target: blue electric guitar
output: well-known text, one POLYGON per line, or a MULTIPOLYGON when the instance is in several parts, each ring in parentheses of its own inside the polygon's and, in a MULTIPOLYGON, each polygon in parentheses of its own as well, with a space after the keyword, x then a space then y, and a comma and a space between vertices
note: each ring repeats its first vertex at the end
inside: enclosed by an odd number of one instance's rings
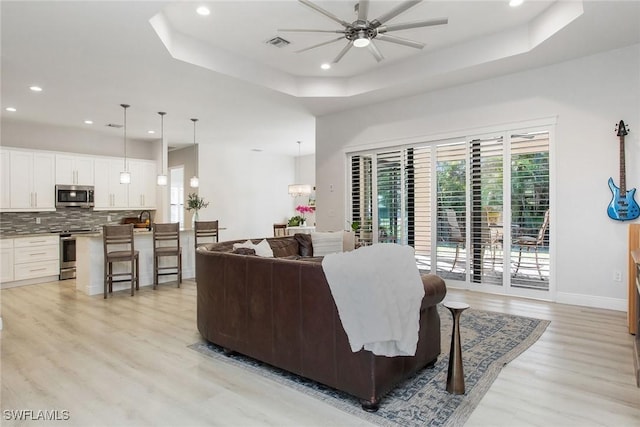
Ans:
POLYGON ((620 143, 620 187, 618 188, 614 183, 612 178, 609 178, 608 183, 609 187, 613 193, 613 197, 607 209, 607 213, 610 218, 615 220, 622 221, 634 220, 640 216, 640 207, 634 199, 636 188, 626 191, 625 170, 625 157, 624 138, 628 133, 623 120, 620 120, 616 130, 620 143))

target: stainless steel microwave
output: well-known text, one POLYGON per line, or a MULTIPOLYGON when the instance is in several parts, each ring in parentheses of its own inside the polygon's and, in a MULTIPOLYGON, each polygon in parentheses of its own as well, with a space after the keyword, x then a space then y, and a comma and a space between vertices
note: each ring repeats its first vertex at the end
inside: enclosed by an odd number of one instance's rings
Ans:
POLYGON ((56 199, 55 208, 77 207, 82 208, 90 208, 94 207, 94 186, 56 185, 55 188, 56 199))

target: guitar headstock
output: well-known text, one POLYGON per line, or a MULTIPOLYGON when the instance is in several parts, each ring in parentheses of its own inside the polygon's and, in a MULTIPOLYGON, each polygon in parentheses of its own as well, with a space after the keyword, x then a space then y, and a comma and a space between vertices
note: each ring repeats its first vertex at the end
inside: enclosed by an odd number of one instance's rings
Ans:
POLYGON ((624 121, 623 120, 619 120, 621 121, 616 125, 616 130, 618 138, 619 137, 626 136, 628 133, 628 129, 625 125, 624 121))

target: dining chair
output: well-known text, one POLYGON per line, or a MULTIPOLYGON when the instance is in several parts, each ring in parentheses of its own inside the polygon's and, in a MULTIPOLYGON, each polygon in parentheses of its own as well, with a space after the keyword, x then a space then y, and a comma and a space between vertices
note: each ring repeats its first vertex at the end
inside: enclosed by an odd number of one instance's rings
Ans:
POLYGON ((107 299, 107 294, 112 292, 113 282, 131 281, 131 296, 134 296, 134 285, 136 290, 139 290, 139 253, 134 247, 134 237, 133 224, 125 225, 103 225, 103 232, 104 268, 104 298, 107 299), (113 262, 130 262, 130 268, 129 272, 113 273, 113 262), (129 278, 114 280, 114 277, 129 276, 129 278))
POLYGON ((529 252, 533 248, 535 255, 535 261, 537 270, 541 280, 544 280, 540 266, 538 254, 538 248, 544 245, 544 240, 547 229, 549 226, 549 209, 547 209, 544 215, 543 223, 542 224, 538 231, 537 236, 533 236, 525 235, 519 236, 514 239, 514 245, 518 246, 518 259, 514 275, 517 274, 521 264, 522 253, 523 247, 529 252))
POLYGON ((285 236, 287 235, 286 228, 287 228, 287 224, 282 224, 274 223, 273 226, 274 237, 280 237, 285 236))
POLYGON ((214 242, 218 242, 218 233, 219 229, 218 224, 218 220, 213 221, 194 221, 194 244, 196 249, 201 245, 205 243, 214 242), (203 242, 202 239, 206 239, 208 241, 203 242))
POLYGON ((159 276, 170 275, 177 275, 178 288, 182 282, 182 252, 180 244, 180 236, 179 223, 175 223, 157 223, 153 224, 153 247, 154 269, 154 281, 153 288, 157 289, 159 280, 159 276), (160 257, 176 257, 176 265, 166 266, 160 266, 160 257))
POLYGON ((445 213, 448 226, 449 226, 449 233, 448 237, 449 241, 456 245, 454 259, 450 271, 451 272, 453 271, 457 262, 459 255, 460 248, 464 248, 465 242, 465 238, 461 229, 458 222, 456 212, 452 209, 446 209, 445 213))

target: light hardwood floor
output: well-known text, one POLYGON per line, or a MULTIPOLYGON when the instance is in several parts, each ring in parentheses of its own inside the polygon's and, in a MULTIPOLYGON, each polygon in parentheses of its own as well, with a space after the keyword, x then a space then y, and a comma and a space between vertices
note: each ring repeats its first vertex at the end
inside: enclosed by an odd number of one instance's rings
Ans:
MULTIPOLYGON (((223 363, 216 363, 186 346, 200 340, 196 327, 196 289, 193 281, 185 281, 180 289, 168 283, 158 289, 144 288, 133 298, 123 291, 104 301, 101 295, 90 297, 75 291, 75 282, 72 280, 1 290, 3 328, 1 336, 2 425, 45 425, 41 423, 19 423, 7 420, 6 410, 68 410, 71 419, 56 425, 101 426, 364 426, 371 425, 319 401, 223 363)), ((631 349, 633 339, 626 331, 625 313, 455 290, 449 290, 448 299, 468 302, 474 308, 552 320, 550 325, 539 341, 505 368, 467 422, 466 426, 640 426, 640 390, 634 384, 631 349)))

